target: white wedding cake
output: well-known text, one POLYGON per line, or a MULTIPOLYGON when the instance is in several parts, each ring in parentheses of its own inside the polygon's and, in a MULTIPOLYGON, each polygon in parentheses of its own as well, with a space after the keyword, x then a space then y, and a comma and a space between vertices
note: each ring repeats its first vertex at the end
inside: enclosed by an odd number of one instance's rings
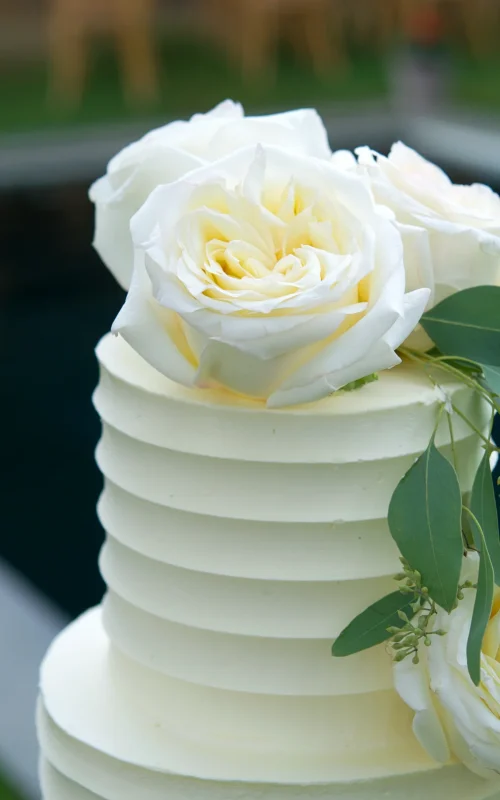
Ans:
MULTIPOLYGON (((397 485, 436 434, 436 445, 455 465, 463 493, 470 493, 483 452, 481 432, 488 429, 491 409, 468 373, 429 375, 410 349, 402 364, 395 354, 445 280, 436 278, 431 289, 417 285, 415 261, 428 230, 405 222, 400 229, 374 201, 364 172, 358 176, 346 154, 297 153, 299 133, 310 143, 317 117, 277 115, 260 134, 255 121, 228 104, 179 128, 168 126, 127 149, 92 191, 98 209, 96 246, 130 294, 113 330, 97 347, 101 378, 93 400, 104 426, 96 457, 105 482, 97 510, 107 536, 99 565, 108 589, 102 605, 85 613, 55 640, 42 666, 37 720, 41 752, 41 779, 43 800, 387 800, 499 800, 500 785, 490 762, 484 776, 467 769, 455 736, 441 761, 429 754, 430 713, 421 684, 396 690, 391 646, 386 642, 344 658, 332 658, 332 644, 356 615, 395 589, 400 553, 387 523, 389 504, 397 485), (176 257, 185 259, 173 284, 173 260, 163 259, 175 221, 145 222, 154 198, 173 215, 185 201, 189 220, 176 229, 176 257), (244 154, 242 193, 221 177, 235 165, 223 151, 209 158, 191 143, 199 126, 204 134, 203 147, 222 147, 223 136, 244 154), (331 210, 302 188, 291 193, 290 177, 303 182, 317 169, 318 192, 330 170, 339 193, 331 210), (275 177, 290 168, 285 160, 294 151, 288 180, 276 179, 289 198, 259 194, 263 151, 270 137, 272 146, 266 154, 275 177), (255 165, 243 138, 245 124, 258 145, 255 165), (203 238, 208 266, 195 273, 203 238), (320 294, 343 282, 341 299, 320 294), (214 162, 216 183, 204 184, 209 162, 214 162), (194 297, 213 304, 208 310, 189 306, 194 297), (269 244, 277 252, 270 266, 262 254, 269 244), (303 291, 305 308, 286 311, 303 291), (220 295, 242 307, 227 313, 220 295), (151 185, 150 146, 159 190, 151 185), (252 205, 259 196, 264 210, 259 218, 252 205), (272 216, 272 239, 261 232, 272 216), (132 248, 135 252, 134 276, 130 280, 132 248), (364 207, 361 225, 351 220, 364 207), (342 202, 351 191, 357 203, 342 202)), ((439 726, 450 714, 434 704, 439 726)), ((318 127, 319 149, 327 147, 318 127)))
MULTIPOLYGON (((38 724, 43 755, 42 782, 45 800, 273 800, 277 798, 351 798, 484 800, 496 795, 490 785, 457 764, 440 768, 427 757, 412 733, 411 714, 393 688, 392 667, 384 646, 340 661, 331 658, 331 642, 356 613, 392 588, 399 557, 385 522, 391 491, 431 436, 439 397, 426 378, 412 367, 398 367, 362 390, 326 399, 306 408, 273 411, 217 392, 184 389, 155 372, 120 339, 108 336, 98 346, 101 378, 94 400, 104 426, 96 457, 106 481, 98 512, 107 534, 100 567, 109 589, 102 606, 87 613, 56 640, 43 666, 38 724)), ((473 434, 458 420, 456 442, 464 489, 470 488, 479 450, 473 434)), ((467 389, 449 387, 455 402, 480 425, 485 422, 467 389)))

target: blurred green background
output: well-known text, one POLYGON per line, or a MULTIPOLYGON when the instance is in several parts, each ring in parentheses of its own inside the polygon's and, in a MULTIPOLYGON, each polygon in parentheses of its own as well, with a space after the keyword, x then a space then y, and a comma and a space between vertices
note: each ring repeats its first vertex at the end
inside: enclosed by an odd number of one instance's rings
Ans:
POLYGON ((433 62, 435 69, 447 74, 446 105, 500 112, 500 55, 497 45, 500 28, 500 4, 495 0, 282 0, 109 0, 105 3, 93 0, 0 0, 0 133, 140 119, 173 117, 208 108, 230 95, 251 108, 260 109, 306 105, 327 106, 390 100, 403 51, 433 62))
MULTIPOLYGON (((196 42, 183 31, 181 36, 162 40, 157 49, 160 67, 160 82, 157 97, 144 103, 127 103, 122 91, 119 67, 113 52, 105 46, 96 48, 93 67, 80 103, 75 107, 55 104, 47 100, 48 73, 44 64, 18 65, 0 80, 0 132, 13 134, 18 132, 142 120, 145 116, 160 120, 189 115, 198 109, 208 109, 226 97, 237 98, 247 108, 261 110, 303 106, 328 107, 338 104, 353 106, 368 103, 390 101, 391 53, 372 53, 369 48, 350 45, 351 62, 347 66, 318 77, 307 65, 298 63, 286 45, 278 52, 276 78, 269 84, 264 79, 247 84, 216 49, 202 40, 196 42)), ((445 64, 449 72, 449 86, 448 105, 458 109, 500 113, 500 56, 485 55, 483 59, 475 59, 464 50, 451 46, 436 56, 436 62, 445 64)))

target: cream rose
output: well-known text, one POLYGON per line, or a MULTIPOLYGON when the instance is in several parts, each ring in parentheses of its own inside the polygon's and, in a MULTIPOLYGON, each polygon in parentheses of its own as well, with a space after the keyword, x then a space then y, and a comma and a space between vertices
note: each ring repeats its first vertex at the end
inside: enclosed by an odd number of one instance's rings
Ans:
MULTIPOLYGON (((488 779, 500 772, 500 590, 497 589, 486 634, 483 643, 481 659, 481 683, 476 688, 468 673, 466 649, 475 597, 475 590, 466 590, 464 599, 450 615, 441 610, 434 623, 434 630, 442 629, 447 632, 444 637, 433 636, 431 648, 422 648, 420 663, 417 667, 408 659, 395 665, 395 686, 402 698, 416 713, 414 720, 414 732, 422 745, 436 761, 448 762, 452 754, 472 770, 488 779)), ((477 557, 468 556, 463 579, 477 581, 477 557)))
POLYGON ((360 167, 368 177, 377 201, 391 209, 394 214, 405 244, 405 256, 408 289, 426 286, 432 289, 430 305, 435 304, 456 291, 478 285, 500 284, 500 197, 489 188, 478 184, 467 186, 455 185, 444 172, 408 147, 400 142, 393 145, 389 157, 376 154, 365 146, 356 151, 360 167))
POLYGON ((245 146, 261 143, 275 144, 301 155, 310 155, 328 160, 331 155, 324 126, 318 114, 312 110, 301 110, 268 116, 246 117, 240 104, 225 101, 207 114, 196 114, 189 122, 177 121, 152 131, 138 141, 128 146, 110 161, 106 175, 91 186, 90 197, 96 206, 96 225, 94 245, 103 260, 123 288, 128 289, 133 267, 133 248, 130 233, 130 220, 157 186, 177 180, 188 172, 245 146))
POLYGON ((185 385, 203 387, 221 385, 239 393, 266 400, 269 406, 291 405, 320 399, 349 383, 400 362, 395 350, 417 324, 430 294, 426 288, 406 294, 402 241, 394 225, 378 210, 363 179, 335 168, 331 163, 271 146, 243 149, 176 182, 156 189, 130 223, 136 252, 134 274, 128 297, 113 327, 152 365, 170 378, 185 385))

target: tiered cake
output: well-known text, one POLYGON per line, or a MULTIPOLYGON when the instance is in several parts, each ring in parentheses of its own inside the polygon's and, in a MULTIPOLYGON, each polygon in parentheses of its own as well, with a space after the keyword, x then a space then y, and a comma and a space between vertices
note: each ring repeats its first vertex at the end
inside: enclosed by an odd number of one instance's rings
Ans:
MULTIPOLYGON (((498 785, 478 777, 457 762, 441 766, 428 757, 412 733, 412 713, 394 691, 391 660, 384 646, 344 659, 331 659, 331 643, 353 616, 392 588, 399 555, 386 525, 388 502, 400 478, 429 442, 442 394, 419 369, 405 363, 359 391, 336 395, 307 406, 269 411, 262 402, 242 399, 223 391, 186 389, 156 372, 119 337, 107 336, 97 349, 102 374, 94 399, 104 427, 96 458, 106 480, 98 511, 107 535, 100 568, 109 589, 102 606, 87 613, 56 639, 43 665, 38 715, 43 800, 278 800, 316 798, 339 800, 486 800, 500 797, 498 785)), ((478 439, 460 417, 454 416, 456 455, 463 490, 469 490, 481 454, 478 439)), ((481 429, 488 421, 488 411, 463 384, 446 384, 449 398, 481 429)), ((446 452, 449 430, 443 422, 436 441, 446 452)))
POLYGON ((500 800, 500 539, 490 466, 492 411, 500 409, 500 198, 487 188, 454 186, 445 174, 400 143, 386 159, 364 148, 357 155, 331 151, 318 114, 305 110, 264 117, 245 117, 241 106, 226 101, 211 112, 153 131, 115 157, 90 192, 96 207, 96 249, 128 294, 110 334, 97 347, 102 376, 94 400, 104 426, 96 457, 106 480, 98 511, 107 535, 100 568, 109 589, 101 607, 88 612, 56 640, 43 663, 38 717, 43 800, 493 800, 500 800))

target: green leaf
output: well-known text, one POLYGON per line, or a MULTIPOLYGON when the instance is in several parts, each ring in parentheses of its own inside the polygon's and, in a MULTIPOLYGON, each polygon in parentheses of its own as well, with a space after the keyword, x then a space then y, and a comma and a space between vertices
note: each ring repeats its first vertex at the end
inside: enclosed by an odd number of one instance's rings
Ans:
POLYGON ((488 551, 483 531, 476 524, 473 519, 473 524, 481 541, 479 575, 476 595, 467 645, 467 661, 469 674, 475 685, 479 685, 481 677, 481 653, 483 640, 491 614, 494 592, 494 569, 488 551))
POLYGON ((366 385, 379 380, 379 376, 378 373, 373 373, 364 377, 351 382, 343 386, 341 391, 347 392, 354 391, 361 388, 366 385))
MULTIPOLYGON (((485 452, 475 477, 470 502, 470 508, 480 525, 493 566, 496 584, 500 586, 500 535, 493 477, 490 468, 489 454, 485 452)), ((474 541, 477 549, 481 551, 481 540, 477 525, 473 524, 474 541)))
POLYGON ((391 638, 388 628, 393 627, 401 628, 406 624, 398 615, 398 611, 402 611, 410 618, 414 616, 411 604, 415 599, 396 591, 379 600, 356 617, 342 632, 337 638, 332 647, 332 654, 336 657, 345 657, 373 647, 391 638))
POLYGON ((482 364, 500 366, 500 286, 479 286, 458 292, 444 300, 424 315, 421 320, 422 326, 433 341, 444 354, 467 358, 482 364))
POLYGON ((403 556, 415 571, 421 572, 423 585, 428 588, 431 598, 450 613, 456 600, 461 569, 463 550, 461 523, 462 500, 460 487, 455 470, 444 456, 434 446, 434 436, 427 449, 406 474, 394 492, 389 509, 388 520, 391 533, 403 556))
POLYGON ((484 381, 488 389, 495 395, 500 396, 500 368, 486 365, 481 365, 484 377, 484 381))

